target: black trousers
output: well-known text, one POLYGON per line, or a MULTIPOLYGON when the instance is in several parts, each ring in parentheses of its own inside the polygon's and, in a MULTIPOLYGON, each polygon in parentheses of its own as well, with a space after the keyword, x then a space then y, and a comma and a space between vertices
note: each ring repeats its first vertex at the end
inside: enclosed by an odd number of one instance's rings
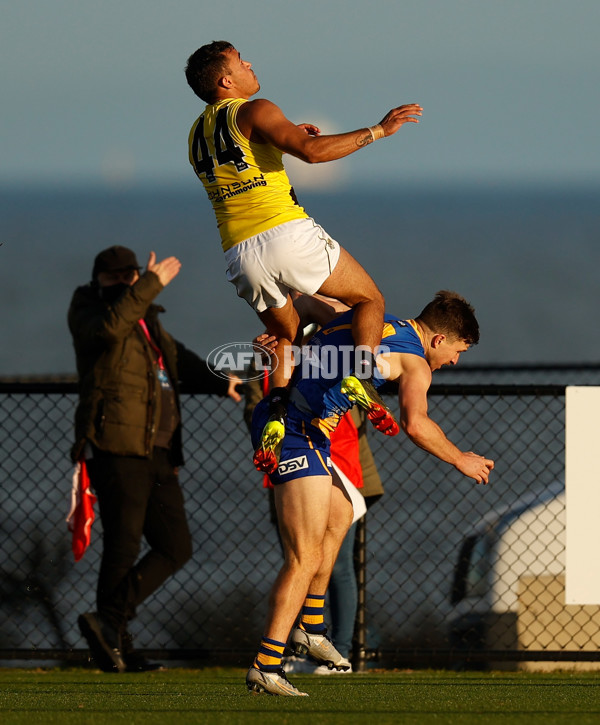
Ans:
POLYGON ((88 461, 90 481, 98 500, 103 530, 103 551, 97 589, 97 610, 119 631, 125 631, 127 621, 135 616, 136 608, 170 576, 183 566, 192 554, 191 538, 186 518, 182 493, 179 485, 177 471, 170 463, 167 449, 155 448, 151 459, 111 455, 95 449, 93 458, 88 461), (138 562, 143 537, 150 548, 138 562))

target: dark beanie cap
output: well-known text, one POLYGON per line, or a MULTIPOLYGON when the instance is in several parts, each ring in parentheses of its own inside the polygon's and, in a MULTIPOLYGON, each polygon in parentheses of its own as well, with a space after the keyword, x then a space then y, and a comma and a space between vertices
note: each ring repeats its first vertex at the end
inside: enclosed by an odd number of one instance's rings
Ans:
POLYGON ((114 245, 101 252, 95 257, 92 275, 92 279, 96 279, 98 274, 102 272, 112 272, 116 271, 140 269, 135 253, 131 250, 122 246, 114 245))

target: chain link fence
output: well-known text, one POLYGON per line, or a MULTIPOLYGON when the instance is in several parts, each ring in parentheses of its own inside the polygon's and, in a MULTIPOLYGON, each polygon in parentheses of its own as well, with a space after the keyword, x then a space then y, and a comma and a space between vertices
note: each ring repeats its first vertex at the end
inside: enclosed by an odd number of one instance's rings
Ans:
MULTIPOLYGON (((459 447, 493 458, 497 463, 489 486, 479 486, 413 445, 402 435, 391 439, 373 432, 369 438, 386 494, 367 513, 357 539, 365 545, 356 558, 361 564, 359 580, 365 582, 356 640, 362 665, 371 658, 380 666, 515 666, 516 662, 595 660, 600 642, 600 608, 564 606, 564 383, 489 384, 483 370, 476 385, 447 384, 449 374, 430 390, 430 415, 459 447)), ((150 656, 178 660, 248 665, 262 633, 269 589, 281 562, 281 553, 261 475, 252 468, 250 443, 239 404, 215 397, 182 395, 186 464, 180 476, 194 544, 193 559, 142 606, 131 627, 138 648, 150 656)), ((72 467, 68 458, 76 396, 74 382, 0 382, 1 507, 0 512, 0 660, 85 660, 86 649, 77 627, 77 615, 95 609, 95 589, 101 545, 101 523, 97 515, 92 532, 92 544, 81 561, 74 563, 65 518, 69 510, 72 467)), ((595 370, 584 382, 598 382, 600 370, 595 370)))

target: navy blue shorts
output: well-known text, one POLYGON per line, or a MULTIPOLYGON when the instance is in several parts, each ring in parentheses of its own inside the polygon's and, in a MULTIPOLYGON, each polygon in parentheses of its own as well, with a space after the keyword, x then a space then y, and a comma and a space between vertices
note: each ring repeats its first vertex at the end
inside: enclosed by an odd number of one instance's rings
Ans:
MULTIPOLYGON (((330 439, 310 422, 309 418, 295 407, 293 403, 289 403, 286 427, 286 434, 284 439, 278 468, 276 472, 270 475, 270 480, 274 485, 309 476, 332 476, 332 465, 330 455, 330 439)), ((258 444, 260 436, 268 417, 268 399, 263 399, 255 408, 252 421, 252 443, 255 448, 258 444)))

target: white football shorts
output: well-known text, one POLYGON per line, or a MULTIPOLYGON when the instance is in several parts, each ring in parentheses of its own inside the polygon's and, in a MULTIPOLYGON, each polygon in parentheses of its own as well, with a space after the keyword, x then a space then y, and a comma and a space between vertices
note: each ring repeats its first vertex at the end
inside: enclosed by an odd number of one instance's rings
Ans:
POLYGON ((309 295, 314 294, 331 274, 339 259, 341 247, 311 217, 290 221, 244 240, 225 252, 227 267, 227 279, 235 285, 238 296, 242 297, 259 313, 269 308, 280 308, 285 305, 290 289, 309 295))

